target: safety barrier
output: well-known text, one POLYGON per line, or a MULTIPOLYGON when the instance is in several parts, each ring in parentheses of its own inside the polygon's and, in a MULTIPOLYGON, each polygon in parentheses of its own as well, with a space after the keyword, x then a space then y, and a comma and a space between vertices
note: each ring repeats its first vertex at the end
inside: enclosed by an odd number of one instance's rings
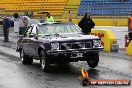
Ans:
POLYGON ((112 30, 98 29, 92 29, 91 34, 99 37, 100 39, 101 37, 101 43, 104 48, 104 51, 108 52, 112 51, 112 46, 116 41, 116 39, 114 33, 113 34, 112 30))
POLYGON ((126 54, 128 55, 132 55, 132 41, 131 41, 128 46, 127 48, 126 46, 126 54))

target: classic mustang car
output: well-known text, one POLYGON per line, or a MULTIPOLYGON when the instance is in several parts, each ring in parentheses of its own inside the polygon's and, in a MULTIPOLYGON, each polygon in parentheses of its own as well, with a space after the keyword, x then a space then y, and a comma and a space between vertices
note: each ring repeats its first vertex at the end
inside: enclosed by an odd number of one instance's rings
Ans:
POLYGON ((89 67, 93 68, 97 67, 99 60, 99 51, 104 48, 101 47, 101 41, 99 38, 99 37, 92 35, 85 35, 82 33, 80 28, 76 25, 72 23, 65 23, 59 22, 55 22, 53 23, 42 23, 34 24, 27 28, 27 29, 23 37, 18 40, 17 45, 17 50, 20 54, 20 57, 23 64, 31 64, 33 63, 33 59, 40 60, 41 65, 41 69, 46 72, 49 69, 50 65, 55 63, 62 64, 62 65, 70 62, 85 61, 88 63, 89 67))

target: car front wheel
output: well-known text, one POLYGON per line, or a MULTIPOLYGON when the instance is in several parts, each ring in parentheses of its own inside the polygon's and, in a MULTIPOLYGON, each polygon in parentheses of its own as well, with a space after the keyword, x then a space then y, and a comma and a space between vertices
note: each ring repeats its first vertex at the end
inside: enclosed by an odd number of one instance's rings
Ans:
POLYGON ((89 67, 94 68, 98 66, 99 60, 99 55, 97 54, 92 55, 90 58, 89 58, 87 62, 89 66, 89 67))
POLYGON ((23 49, 20 51, 20 57, 22 64, 29 65, 27 64, 32 64, 33 63, 33 59, 27 55, 26 54, 23 49))
POLYGON ((46 72, 50 71, 49 70, 50 65, 48 57, 44 52, 45 51, 41 51, 40 54, 40 59, 41 67, 42 71, 46 72))

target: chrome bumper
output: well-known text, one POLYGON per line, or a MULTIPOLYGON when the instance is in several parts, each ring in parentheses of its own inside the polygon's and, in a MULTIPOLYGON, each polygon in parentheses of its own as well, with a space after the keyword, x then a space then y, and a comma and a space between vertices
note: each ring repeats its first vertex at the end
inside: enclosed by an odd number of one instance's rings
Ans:
POLYGON ((80 49, 75 49, 61 50, 51 50, 47 51, 48 56, 49 55, 54 54, 61 54, 74 53, 81 53, 94 52, 98 52, 104 49, 102 48, 104 47, 97 47, 99 48, 94 48, 80 49))

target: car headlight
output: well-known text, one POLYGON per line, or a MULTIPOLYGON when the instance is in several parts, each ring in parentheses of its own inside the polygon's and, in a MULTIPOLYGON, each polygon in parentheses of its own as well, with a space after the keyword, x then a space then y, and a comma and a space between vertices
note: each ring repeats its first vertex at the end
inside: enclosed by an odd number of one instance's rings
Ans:
POLYGON ((101 40, 93 40, 93 47, 101 47, 101 40))
POLYGON ((59 43, 51 43, 51 50, 59 50, 59 43))

